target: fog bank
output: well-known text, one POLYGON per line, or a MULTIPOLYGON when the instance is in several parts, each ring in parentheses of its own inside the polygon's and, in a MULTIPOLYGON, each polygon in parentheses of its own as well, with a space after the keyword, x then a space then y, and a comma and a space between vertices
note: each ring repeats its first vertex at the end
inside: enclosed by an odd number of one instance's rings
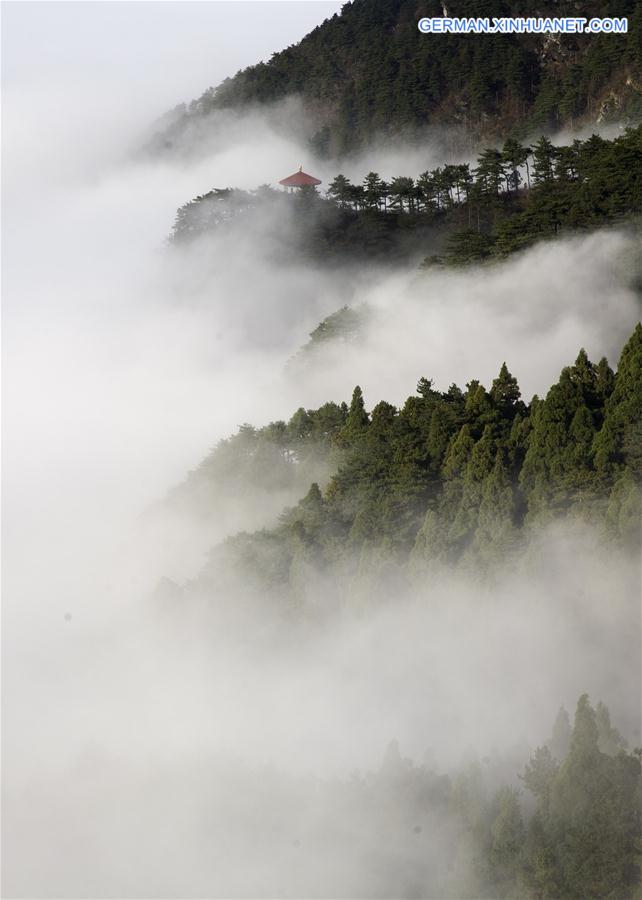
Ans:
MULTIPOLYGON (((478 377, 488 385, 505 359, 527 397, 546 390, 583 345, 593 359, 616 358, 640 311, 622 260, 632 253, 631 237, 618 231, 543 245, 501 267, 450 274, 368 266, 329 270, 300 262, 276 265, 257 236, 225 234, 172 253, 165 244, 177 206, 213 186, 273 184, 306 160, 306 148, 255 116, 234 122, 234 141, 193 160, 147 158, 132 152, 134 127, 149 120, 149 94, 139 102, 110 60, 106 65, 112 103, 101 107, 98 75, 86 59, 65 81, 52 61, 27 84, 19 78, 5 85, 6 134, 4 364, 3 794, 4 892, 15 897, 398 895, 429 883, 439 890, 439 858, 450 840, 446 821, 409 819, 395 790, 371 811, 358 791, 345 788, 353 769, 377 772, 391 739, 419 765, 428 751, 439 774, 497 746, 521 763, 548 732, 557 707, 586 691, 608 703, 632 742, 640 737, 632 686, 639 667, 638 573, 634 562, 602 555, 591 534, 566 535, 547 551, 550 568, 525 580, 507 572, 491 592, 456 574, 364 615, 348 610, 322 625, 285 620, 280 610, 244 608, 242 590, 218 603, 158 604, 152 592, 163 575, 183 581, 197 576, 213 539, 259 522, 250 498, 216 533, 142 528, 139 517, 207 453, 207 449, 247 420, 258 425, 331 400, 347 400, 358 382, 370 407, 382 398, 400 404, 424 375, 440 389, 478 377), (318 321, 344 304, 369 304, 374 318, 358 344, 328 349, 299 375, 285 366, 318 321)), ((402 174, 419 159, 417 148, 386 149, 381 174, 402 174)), ((426 169, 441 159, 439 141, 422 149, 426 169)), ((319 171, 326 182, 340 167, 329 160, 319 171)), ((284 222, 267 229, 273 242, 284 222)), ((364 174, 373 156, 355 163, 364 174)))

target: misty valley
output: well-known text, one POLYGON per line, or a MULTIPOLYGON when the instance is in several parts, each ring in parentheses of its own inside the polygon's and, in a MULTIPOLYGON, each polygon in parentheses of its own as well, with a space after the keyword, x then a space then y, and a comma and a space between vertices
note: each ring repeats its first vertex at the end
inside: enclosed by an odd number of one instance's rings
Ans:
MULTIPOLYGON (((3 449, 2 895, 8 898, 208 898, 320 900, 642 900, 642 5, 639 0, 590 1, 581 14, 627 17, 626 34, 421 34, 421 16, 531 16, 522 0, 448 0, 321 0, 310 3, 3 4, 3 104, 10 127, 6 131, 3 449)), ((541 15, 575 14, 568 4, 544 1, 541 15)))
MULTIPOLYGON (((277 679, 276 696, 292 710, 320 704, 334 727, 373 729, 370 719, 382 697, 403 711, 398 727, 424 742, 422 763, 402 756, 394 736, 378 767, 327 783, 312 769, 293 784, 278 763, 259 776, 259 793, 277 791, 276 811, 260 807, 254 819, 262 845, 259 882, 254 868, 244 876, 242 894, 257 895, 267 882, 276 896, 516 897, 633 896, 639 882, 640 746, 632 746, 612 724, 606 704, 579 695, 573 721, 562 707, 547 738, 528 748, 523 718, 543 712, 555 695, 608 683, 619 717, 636 740, 641 686, 633 677, 640 656, 640 633, 630 629, 639 611, 640 442, 642 327, 637 324, 614 373, 605 359, 594 365, 583 350, 544 396, 526 404, 505 363, 487 391, 477 380, 441 393, 424 377, 400 409, 381 401, 368 413, 358 386, 349 404, 329 402, 260 428, 247 425, 224 441, 164 501, 168 515, 225 518, 242 503, 269 508, 304 495, 281 511, 274 526, 231 536, 212 551, 200 575, 181 586, 165 578, 154 595, 170 622, 197 615, 217 632, 224 621, 226 641, 250 642, 255 677, 277 679), (484 743, 489 703, 500 708, 502 742, 484 743), (295 690, 280 681, 290 675, 270 672, 274 658, 301 682, 295 690), (258 621, 266 634, 253 638, 258 621)), ((381 729, 374 729, 380 741, 368 749, 370 760, 383 750, 381 729)), ((323 720, 313 730, 314 740, 327 741, 323 720)), ((242 837, 224 831, 236 849, 242 837)))

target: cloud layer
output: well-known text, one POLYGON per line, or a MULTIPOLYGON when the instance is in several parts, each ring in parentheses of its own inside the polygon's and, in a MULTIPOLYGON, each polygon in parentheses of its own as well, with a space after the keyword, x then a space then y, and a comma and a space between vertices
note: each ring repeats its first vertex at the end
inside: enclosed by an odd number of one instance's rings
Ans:
MULTIPOLYGON (((272 184, 306 160, 305 146, 283 137, 260 115, 234 121, 220 147, 191 162, 130 156, 131 125, 146 118, 120 84, 119 102, 88 122, 73 119, 79 95, 9 89, 5 353, 5 784, 6 894, 13 896, 262 896, 310 891, 394 895, 401 864, 367 875, 368 863, 385 844, 385 823, 397 808, 392 801, 368 824, 358 801, 342 807, 330 785, 354 768, 377 768, 389 739, 418 761, 429 748, 441 767, 473 750, 541 740, 558 705, 585 690, 605 698, 633 737, 636 733, 635 707, 623 700, 640 652, 634 639, 636 574, 626 561, 600 558, 587 534, 556 540, 549 573, 525 581, 508 573, 494 592, 482 591, 457 575, 386 608, 319 627, 285 624, 269 610, 236 613, 237 596, 217 610, 204 603, 170 611, 149 599, 159 577, 194 578, 213 534, 141 530, 137 517, 197 463, 211 445, 246 420, 260 424, 330 400, 345 400, 359 382, 370 406, 382 398, 401 403, 421 375, 434 378, 438 389, 479 377, 488 384, 505 358, 527 398, 546 389, 583 345, 592 357, 616 358, 640 311, 620 261, 630 252, 630 237, 617 231, 542 246, 501 268, 452 274, 351 266, 338 271, 273 263, 260 238, 234 233, 171 254, 164 245, 177 206, 212 186, 272 184), (296 378, 285 365, 320 319, 347 302, 372 306, 373 321, 359 346, 333 348, 296 378)), ((440 144, 381 155, 384 176, 439 163, 440 144)), ((427 844, 399 846, 400 858, 414 863, 439 846, 437 830, 426 825, 427 844)), ((233 520, 252 528, 257 516, 250 502, 233 520)), ((326 182, 340 167, 329 161, 318 170, 326 182)), ((270 243, 288 222, 266 225, 270 243)), ((355 160, 354 172, 366 172, 375 160, 355 160)))

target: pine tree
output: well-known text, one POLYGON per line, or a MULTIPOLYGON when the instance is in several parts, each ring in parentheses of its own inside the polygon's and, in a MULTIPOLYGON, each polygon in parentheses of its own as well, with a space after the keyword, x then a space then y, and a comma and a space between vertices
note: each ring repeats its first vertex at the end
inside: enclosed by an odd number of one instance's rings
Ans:
POLYGON ((548 137, 543 136, 533 145, 533 180, 536 184, 540 184, 553 181, 554 177, 554 165, 557 154, 556 149, 548 137))
POLYGON ((559 765, 547 746, 537 748, 533 756, 527 765, 521 778, 528 789, 537 799, 540 816, 543 821, 548 815, 554 782, 556 776, 559 770, 559 765))
POLYGON ((512 486, 509 479, 507 470, 502 458, 502 452, 498 449, 492 473, 485 478, 473 544, 473 555, 475 566, 483 571, 488 565, 500 561, 505 568, 508 562, 508 556, 514 551, 517 537, 514 521, 515 517, 515 500, 512 486))
POLYGON ((432 380, 426 379, 425 377, 421 377, 418 382, 416 390, 419 395, 425 400, 436 398, 439 395, 432 389, 432 380))
POLYGON ((503 786, 496 794, 494 800, 494 815, 490 830, 491 834, 490 859, 493 885, 499 897, 513 898, 516 894, 518 870, 524 839, 524 829, 518 795, 515 789, 503 786))
POLYGON ((639 874, 636 864, 636 843, 641 837, 639 804, 640 800, 640 762, 633 757, 611 758, 599 751, 599 731, 596 716, 587 696, 583 695, 578 701, 569 752, 554 780, 547 828, 558 849, 558 868, 566 894, 577 897, 614 898, 632 897, 639 874))
POLYGON ((336 442, 339 447, 350 447, 361 437, 368 427, 370 420, 365 408, 361 387, 357 385, 354 389, 345 425, 341 428, 336 437, 336 442))
POLYGON ((596 721, 598 733, 598 746, 601 752, 609 756, 614 756, 621 750, 625 749, 626 744, 619 730, 611 725, 610 714, 607 706, 600 700, 596 707, 596 721))
POLYGON ((365 202, 367 207, 371 209, 379 209, 383 199, 383 183, 377 172, 370 171, 365 178, 363 184, 365 202))
POLYGON ((351 203, 353 186, 350 182, 343 174, 338 174, 333 180, 328 187, 327 194, 338 202, 343 208, 351 203))
POLYGON ((493 381, 490 393, 491 399, 504 418, 511 418, 516 410, 521 394, 517 381, 510 373, 507 368, 505 361, 500 370, 498 377, 493 381))
POLYGON ((510 138, 506 140, 502 149, 502 161, 508 165, 509 169, 507 179, 510 190, 518 191, 522 179, 519 170, 522 166, 526 165, 529 156, 530 148, 524 146, 514 138, 510 138))
POLYGON ((615 539, 634 552, 638 552, 642 542, 642 486, 631 470, 626 468, 616 481, 610 493, 606 513, 606 524, 607 532, 615 539))
POLYGON ((562 705, 558 712, 553 726, 552 735, 550 742, 550 750, 555 759, 561 762, 564 760, 570 747, 571 735, 571 730, 570 719, 566 710, 562 705))
POLYGON ((467 389, 464 406, 466 417, 471 426, 471 432, 476 436, 480 436, 487 424, 494 423, 497 419, 497 413, 490 396, 482 385, 478 381, 474 380, 467 385, 467 389))
POLYGON ((596 368, 596 390, 603 406, 611 395, 615 385, 615 375, 608 362, 607 358, 602 356, 596 368))
POLYGON ((415 197, 416 199, 414 179, 404 176, 397 176, 390 182, 389 191, 391 199, 391 206, 395 207, 401 212, 413 212, 415 207, 415 197))
POLYGON ((526 454, 520 476, 520 482, 528 500, 529 517, 547 516, 577 508, 584 500, 587 492, 594 492, 597 482, 593 464, 593 444, 596 434, 595 422, 601 415, 596 369, 582 350, 574 366, 563 369, 558 383, 551 388, 545 400, 532 407, 532 429, 526 454))
POLYGON ((500 151, 492 148, 486 148, 480 155, 477 162, 476 174, 477 180, 480 184, 484 194, 490 197, 496 197, 500 192, 502 185, 506 180, 506 171, 500 151))
POLYGON ((416 183, 419 198, 425 212, 440 208, 440 195, 435 183, 435 179, 432 172, 426 171, 421 173, 416 183))
POLYGON ((631 337, 622 351, 612 392, 607 401, 603 425, 594 442, 594 455, 596 468, 603 476, 612 476, 627 464, 638 478, 642 475, 642 470, 637 466, 640 456, 633 452, 638 445, 640 435, 639 427, 642 422, 642 325, 638 323, 631 337))
POLYGON ((457 426, 457 416, 445 403, 439 403, 434 408, 430 419, 430 423, 426 440, 426 447, 430 460, 430 469, 436 475, 440 470, 448 444, 457 426))
MULTIPOLYGON (((619 752, 611 758, 600 751, 600 724, 587 696, 583 695, 578 701, 569 750, 561 766, 557 765, 548 748, 538 748, 522 779, 538 800, 537 810, 529 825, 519 874, 531 896, 542 897, 605 898, 609 900, 632 899, 638 882, 637 843, 642 835, 640 804, 642 784, 639 758, 619 752)), ((600 714, 604 735, 612 736, 608 711, 604 709, 600 714)))
POLYGON ((471 430, 469 425, 465 423, 461 428, 456 436, 451 440, 446 454, 442 471, 444 478, 450 480, 463 476, 475 443, 471 435, 471 430))
MULTIPOLYGON (((465 474, 475 443, 470 433, 470 428, 466 423, 450 440, 447 447, 441 472, 444 482, 442 493, 427 509, 423 523, 417 535, 412 553, 412 567, 415 574, 421 573, 427 564, 442 563, 456 558, 461 549, 462 535, 459 531, 460 524, 455 521, 460 512, 464 491, 465 474)), ((464 540, 469 529, 465 527, 463 536, 464 540)))

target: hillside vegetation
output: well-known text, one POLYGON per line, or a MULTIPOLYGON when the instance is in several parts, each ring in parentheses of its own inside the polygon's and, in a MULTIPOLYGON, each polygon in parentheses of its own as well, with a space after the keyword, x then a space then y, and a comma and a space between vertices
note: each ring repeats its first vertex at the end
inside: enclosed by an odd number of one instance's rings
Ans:
POLYGON ((381 135, 410 138, 425 126, 448 126, 478 138, 503 137, 599 121, 639 121, 642 111, 642 0, 609 0, 582 4, 581 12, 571 0, 541 2, 537 8, 521 0, 448 0, 449 16, 627 16, 630 24, 627 35, 427 35, 419 33, 416 22, 423 16, 442 16, 444 7, 439 0, 353 0, 296 44, 274 54, 268 62, 246 68, 185 106, 179 107, 156 136, 153 146, 164 150, 179 144, 190 125, 218 110, 242 110, 271 104, 293 95, 301 97, 309 127, 311 148, 321 156, 337 156, 359 148, 381 135))
POLYGON ((642 124, 609 141, 597 136, 556 147, 544 135, 530 147, 510 138, 501 149, 490 147, 482 151, 475 165, 451 164, 421 173, 417 178, 401 175, 386 183, 374 170, 366 174, 361 184, 353 184, 341 173, 330 182, 324 198, 313 188, 304 188, 292 196, 266 186, 250 192, 230 188, 212 190, 179 208, 171 237, 176 244, 238 226, 246 234, 266 232, 279 235, 272 249, 286 259, 294 250, 305 259, 323 260, 371 258, 390 261, 421 254, 432 257, 428 262, 457 265, 506 256, 540 240, 570 231, 592 229, 609 223, 630 221, 642 212, 642 124))
POLYGON ((604 358, 595 365, 583 350, 544 397, 524 403, 517 383, 504 364, 489 389, 476 381, 438 393, 425 378, 400 409, 382 400, 368 413, 359 387, 355 388, 350 404, 327 403, 317 410, 299 409, 288 422, 275 422, 258 431, 245 426, 234 439, 222 442, 174 497, 175 502, 221 490, 221 484, 253 482, 253 490, 305 489, 299 504, 284 511, 276 528, 235 535, 216 549, 203 576, 234 570, 261 594, 302 604, 320 578, 331 578, 336 597, 390 588, 389 579, 407 583, 445 565, 463 567, 481 577, 491 576, 496 565, 508 566, 542 525, 570 517, 598 528, 606 540, 635 550, 639 547, 642 512, 642 325, 637 326, 622 353, 616 374, 604 358), (321 485, 307 479, 315 471, 324 475, 321 485))

